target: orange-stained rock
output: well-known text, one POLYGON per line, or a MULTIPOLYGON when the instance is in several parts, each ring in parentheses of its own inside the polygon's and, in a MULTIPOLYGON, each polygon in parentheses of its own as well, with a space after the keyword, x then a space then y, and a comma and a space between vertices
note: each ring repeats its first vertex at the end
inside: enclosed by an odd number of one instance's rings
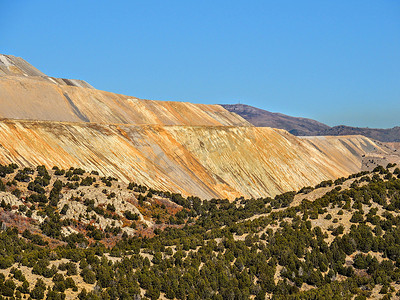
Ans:
POLYGON ((335 137, 322 137, 302 139, 294 136, 283 130, 269 128, 206 126, 112 125, 106 124, 3 120, 0 124, 0 162, 34 166, 43 164, 50 168, 55 164, 65 168, 72 166, 99 171, 103 174, 117 177, 124 181, 134 181, 154 188, 207 198, 219 197, 233 199, 238 196, 255 197, 272 196, 282 192, 299 189, 304 186, 317 184, 321 181, 351 174, 361 170, 361 156, 375 148, 379 148, 373 141, 361 136, 335 137))

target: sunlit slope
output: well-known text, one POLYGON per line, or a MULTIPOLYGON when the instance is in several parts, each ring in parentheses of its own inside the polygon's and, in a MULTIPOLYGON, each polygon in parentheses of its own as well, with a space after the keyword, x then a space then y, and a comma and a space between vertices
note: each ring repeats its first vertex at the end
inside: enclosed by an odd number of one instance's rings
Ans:
POLYGON ((0 118, 7 119, 0 122, 0 163, 15 162, 22 166, 57 165, 67 168, 71 166, 100 171, 104 175, 117 177, 125 181, 134 181, 149 187, 208 198, 262 197, 281 193, 360 171, 364 154, 374 153, 374 160, 385 161, 387 149, 367 138, 356 136, 298 138, 283 130, 268 128, 256 128, 240 116, 217 105, 194 104, 183 102, 143 100, 133 97, 97 90, 84 81, 55 78, 47 76, 22 59, 8 55, 0 55, 0 118))
POLYGON ((339 137, 349 146, 345 146, 334 137, 324 140, 320 138, 303 140, 284 131, 270 128, 241 127, 167 126, 148 125, 144 126, 32 121, 21 121, 5 120, 0 123, 0 163, 9 163, 14 162, 23 166, 34 166, 43 164, 50 168, 54 165, 59 165, 65 168, 72 166, 99 171, 103 174, 117 177, 125 181, 133 180, 149 187, 208 198, 219 197, 232 199, 238 196, 255 197, 273 195, 286 191, 295 190, 307 185, 313 185, 327 179, 333 179, 360 171, 361 167, 361 155, 370 149, 378 146, 372 141, 361 136, 339 137))
POLYGON ((8 76, 0 76, 0 117, 14 119, 42 120, 70 122, 88 122, 118 124, 143 124, 176 125, 233 126, 253 126, 236 114, 229 112, 219 105, 194 104, 185 102, 163 101, 143 100, 136 98, 88 88, 64 85, 53 83, 40 77, 8 76))

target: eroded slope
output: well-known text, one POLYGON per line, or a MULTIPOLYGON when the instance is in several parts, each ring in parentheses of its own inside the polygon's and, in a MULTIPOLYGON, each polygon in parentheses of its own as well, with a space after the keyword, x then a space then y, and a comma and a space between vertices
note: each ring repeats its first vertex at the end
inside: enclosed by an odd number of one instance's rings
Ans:
POLYGON ((110 175, 126 181, 132 180, 160 190, 166 190, 208 198, 216 197, 233 199, 238 196, 256 197, 272 195, 291 190, 296 190, 307 185, 313 185, 323 180, 338 178, 361 170, 361 156, 370 149, 379 147, 372 140, 359 136, 335 138, 308 140, 298 138, 282 130, 255 127, 151 126, 117 125, 5 120, 0 123, 0 163, 14 162, 20 165, 34 166, 43 164, 49 167, 56 165, 66 168, 71 166, 97 170, 103 174, 110 175))
POLYGON ((36 77, 10 76, 0 76, 0 117, 14 119, 42 120, 72 122, 90 122, 116 124, 141 124, 227 126, 253 126, 236 114, 229 112, 219 105, 213 105, 195 104, 184 102, 143 100, 133 97, 87 88, 56 84, 36 77))

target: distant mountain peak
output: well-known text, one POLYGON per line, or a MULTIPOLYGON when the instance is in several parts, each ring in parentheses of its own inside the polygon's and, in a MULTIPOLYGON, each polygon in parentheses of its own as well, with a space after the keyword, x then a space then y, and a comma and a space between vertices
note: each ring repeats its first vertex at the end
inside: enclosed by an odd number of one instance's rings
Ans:
POLYGON ((344 125, 340 125, 332 127, 314 120, 305 118, 288 116, 280 113, 275 113, 244 104, 234 104, 230 105, 221 105, 227 110, 235 113, 239 115, 255 126, 260 127, 268 127, 284 129, 293 134, 299 136, 318 136, 325 135, 329 136, 356 135, 361 135, 384 142, 400 142, 400 127, 398 126, 389 129, 365 128, 353 127, 344 125))
POLYGON ((304 135, 314 135, 315 132, 329 129, 329 126, 314 120, 305 118, 295 117, 290 116, 280 113, 275 113, 271 112, 248 105, 244 104, 234 104, 232 105, 221 105, 227 110, 238 114, 248 121, 254 125, 258 127, 270 127, 275 128, 284 129, 288 131, 293 134, 301 136, 304 135))

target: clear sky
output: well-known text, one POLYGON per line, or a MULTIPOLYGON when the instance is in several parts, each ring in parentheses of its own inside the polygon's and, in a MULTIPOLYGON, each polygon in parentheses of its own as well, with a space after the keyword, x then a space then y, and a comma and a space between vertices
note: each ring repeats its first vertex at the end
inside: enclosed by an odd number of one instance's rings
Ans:
POLYGON ((383 127, 400 126, 400 1, 396 0, 280 1, 206 1, 153 1, 149 0, 135 1, 84 1, 0 0, 0 53, 20 56, 48 75, 85 80, 97 88, 147 99, 184 101, 199 103, 244 103, 271 111, 311 118, 332 125, 383 127))

